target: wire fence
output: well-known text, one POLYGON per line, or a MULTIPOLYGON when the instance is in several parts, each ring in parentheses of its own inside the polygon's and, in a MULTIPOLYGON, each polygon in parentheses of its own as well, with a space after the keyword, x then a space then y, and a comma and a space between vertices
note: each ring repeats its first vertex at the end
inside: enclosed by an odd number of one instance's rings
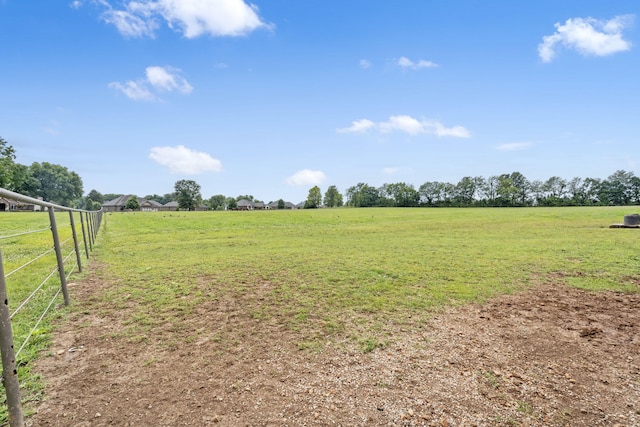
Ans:
POLYGON ((69 305, 68 281, 73 273, 82 271, 82 258, 88 259, 94 245, 103 217, 103 211, 90 211, 69 208, 29 197, 0 188, 0 201, 4 201, 3 206, 11 205, 10 212, 0 212, 0 294, 0 347, 2 359, 2 381, 5 390, 9 426, 14 427, 24 427, 18 378, 18 368, 23 360, 33 358, 43 347, 45 343, 41 327, 43 320, 51 316, 52 309, 58 304, 69 305), (41 212, 32 216, 21 213, 28 210, 41 212))

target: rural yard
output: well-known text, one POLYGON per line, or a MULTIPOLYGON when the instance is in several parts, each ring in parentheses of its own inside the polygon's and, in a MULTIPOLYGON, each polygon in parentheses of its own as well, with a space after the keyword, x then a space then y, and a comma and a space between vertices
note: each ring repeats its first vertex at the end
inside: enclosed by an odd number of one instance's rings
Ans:
MULTIPOLYGON (((29 426, 265 426, 384 425, 413 426, 640 426, 640 297, 637 293, 591 292, 566 286, 562 274, 542 278, 529 289, 489 300, 482 304, 468 304, 433 312, 428 320, 385 325, 391 333, 388 343, 365 351, 335 337, 318 349, 300 347, 297 333, 274 318, 264 320, 248 314, 260 297, 256 295, 198 304, 190 315, 154 328, 147 337, 133 337, 119 334, 135 316, 134 306, 115 308, 100 296, 108 284, 93 273, 71 287, 76 308, 60 323, 48 354, 40 359, 34 369, 42 375, 46 384, 46 399, 29 407, 35 413, 26 420, 29 426)), ((639 285, 640 277, 627 278, 639 285)))

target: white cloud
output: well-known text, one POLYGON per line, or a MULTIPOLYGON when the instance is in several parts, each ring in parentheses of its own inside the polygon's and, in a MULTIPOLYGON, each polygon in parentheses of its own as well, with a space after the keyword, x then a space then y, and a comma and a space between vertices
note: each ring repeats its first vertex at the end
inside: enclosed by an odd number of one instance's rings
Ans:
POLYGON ((353 121, 351 127, 338 129, 337 130, 338 133, 358 133, 365 132, 371 128, 375 127, 375 123, 367 119, 353 121))
POLYGON ((220 36, 240 36, 245 35, 259 28, 272 28, 272 24, 265 23, 258 14, 258 8, 254 5, 245 3, 244 0, 140 0, 127 2, 121 10, 114 9, 107 0, 98 0, 108 10, 102 15, 105 21, 116 26, 119 32, 126 37, 153 37, 159 27, 158 20, 164 20, 170 28, 180 32, 187 38, 195 38, 203 35, 220 36))
POLYGON ((181 74, 181 70, 172 67, 148 66, 145 71, 146 78, 135 81, 128 81, 124 83, 115 82, 109 83, 109 87, 120 91, 132 100, 154 101, 159 99, 155 92, 170 92, 177 91, 184 94, 188 94, 194 89, 181 74))
POLYGON ((157 29, 159 28, 159 25, 154 17, 148 16, 137 16, 136 14, 126 11, 110 9, 102 15, 104 21, 115 26, 122 35, 126 37, 148 37, 153 38, 157 29))
POLYGON ((501 144, 495 148, 501 151, 513 151, 524 150, 530 148, 533 144, 530 142, 519 142, 515 143, 511 143, 501 144))
POLYGON ((397 64, 401 67, 405 69, 411 69, 415 70, 423 68, 435 68, 439 66, 439 65, 431 61, 421 60, 415 62, 404 56, 398 60, 397 64))
POLYGON ((543 37, 543 42, 538 45, 538 54, 543 62, 551 62, 556 55, 556 49, 559 44, 569 49, 573 49, 586 56, 605 56, 631 49, 631 43, 623 39, 622 30, 631 25, 634 17, 633 15, 622 15, 607 21, 590 18, 570 18, 563 24, 555 23, 556 33, 543 37))
POLYGON ((431 121, 433 122, 425 122, 425 126, 429 126, 433 129, 433 133, 437 136, 442 137, 446 137, 448 136, 462 138, 467 138, 471 137, 470 131, 465 128, 461 126, 456 126, 449 128, 447 128, 439 122, 431 121))
POLYGON ((70 2, 69 6, 74 9, 79 9, 82 5, 82 1, 78 0, 77 0, 70 2))
POLYGON ((462 126, 456 126, 448 128, 438 121, 430 120, 419 120, 407 115, 392 116, 386 121, 376 123, 371 120, 365 119, 354 121, 350 127, 336 130, 339 133, 362 133, 372 129, 382 133, 403 132, 413 136, 421 134, 431 134, 440 137, 450 137, 467 138, 471 137, 471 132, 462 126))
POLYGON ((155 88, 162 91, 171 91, 176 90, 182 93, 190 93, 193 89, 191 85, 187 82, 185 78, 180 75, 180 70, 169 67, 150 66, 146 68, 147 81, 155 88))
POLYGON ((163 147, 153 147, 150 152, 149 157, 160 165, 167 166, 171 174, 178 174, 195 175, 210 171, 219 172, 222 170, 222 163, 207 153, 189 149, 182 145, 174 147, 167 146, 163 147))
POLYGON ((370 68, 372 65, 372 64, 369 60, 363 59, 359 61, 359 64, 361 68, 366 69, 370 68))
POLYGON ((129 81, 123 84, 118 82, 113 82, 108 84, 108 87, 118 90, 125 94, 128 97, 133 100, 137 100, 152 101, 156 99, 155 95, 151 93, 145 83, 146 82, 139 82, 129 81))
POLYGON ((306 169, 297 172, 293 175, 287 178, 285 182, 290 185, 301 186, 318 185, 325 181, 326 177, 322 171, 317 171, 306 169))
POLYGON ((382 122, 377 125, 380 131, 384 133, 395 131, 401 131, 407 133, 411 135, 415 135, 425 133, 425 128, 421 122, 414 118, 410 116, 402 115, 397 116, 391 116, 387 122, 382 122))

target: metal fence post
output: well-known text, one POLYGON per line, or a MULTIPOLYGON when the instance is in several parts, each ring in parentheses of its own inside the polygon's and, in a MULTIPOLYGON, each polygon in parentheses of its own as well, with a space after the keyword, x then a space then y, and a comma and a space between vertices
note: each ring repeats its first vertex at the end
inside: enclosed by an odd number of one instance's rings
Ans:
POLYGON ((95 240, 94 229, 94 224, 93 217, 94 217, 93 213, 89 213, 87 214, 88 222, 89 226, 88 227, 90 231, 89 236, 90 234, 90 246, 92 247, 95 240))
POLYGON ((85 229, 85 222, 83 216, 83 212, 80 212, 80 216, 82 232, 85 250, 85 253, 88 260, 89 258, 89 251, 87 241, 87 233, 85 229))
POLYGON ((72 228, 72 235, 74 243, 74 245, 78 267, 78 272, 82 272, 81 258, 79 250, 78 240, 74 221, 73 211, 69 211, 71 230, 72 228))
POLYGON ((55 213, 53 208, 49 207, 48 209, 50 221, 51 228, 57 260, 58 268, 62 291, 64 299, 65 305, 69 305, 69 298, 66 279, 64 264, 64 259, 62 253, 61 248, 55 217, 55 213))
POLYGON ((13 335, 8 303, 8 299, 1 250, 0 253, 0 347, 2 363, 3 382, 6 393, 9 421, 10 427, 24 427, 24 422, 21 405, 20 392, 17 371, 13 341, 13 335))

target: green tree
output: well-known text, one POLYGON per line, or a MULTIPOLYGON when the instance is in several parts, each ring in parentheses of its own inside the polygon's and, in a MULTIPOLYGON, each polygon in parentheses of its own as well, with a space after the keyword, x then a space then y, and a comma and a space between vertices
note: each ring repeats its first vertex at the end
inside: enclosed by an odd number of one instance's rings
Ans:
POLYGON ((180 180, 175 183, 174 188, 176 195, 176 200, 180 209, 188 210, 191 211, 201 204, 202 200, 201 193, 201 186, 192 180, 180 180))
POLYGON ((227 209, 236 209, 237 207, 237 201, 236 199, 232 197, 228 197, 225 202, 227 209))
POLYGON ((567 191, 568 183, 566 180, 557 176, 553 176, 543 183, 542 188, 545 195, 542 204, 548 206, 559 206, 565 204, 565 199, 567 191))
POLYGON ((380 196, 378 189, 375 188, 365 183, 358 183, 358 184, 347 189, 346 194, 348 206, 359 207, 372 207, 378 205, 380 196))
POLYGON ((14 164, 15 156, 15 151, 12 146, 7 143, 4 139, 0 137, 0 187, 6 189, 13 190, 13 175, 15 163, 14 164))
MULTIPOLYGON (((104 197, 101 193, 94 189, 88 193, 85 199, 84 204, 84 209, 89 210, 96 210, 95 205, 101 206, 105 201, 104 197)), ((98 206, 98 211, 100 208, 98 206)))
POLYGON ((125 204, 125 209, 130 210, 138 210, 140 209, 140 205, 138 200, 136 196, 131 196, 127 201, 125 204))
POLYGON ((213 210, 222 210, 225 208, 226 202, 226 198, 224 195, 220 194, 219 195, 215 195, 209 198, 206 203, 209 208, 213 210))
POLYGON ((631 198, 630 202, 633 204, 640 204, 640 177, 634 176, 630 178, 629 187, 629 192, 631 196, 631 198))
POLYGON ((414 189, 413 185, 402 182, 398 183, 384 184, 382 188, 378 190, 382 197, 383 193, 386 199, 391 201, 390 206, 407 207, 417 206, 419 204, 420 196, 419 192, 414 189))
POLYGON ((491 176, 486 179, 483 185, 480 190, 487 205, 492 206, 496 206, 496 200, 498 195, 497 191, 499 183, 499 179, 498 176, 491 176))
POLYGON ((610 205, 630 205, 633 196, 632 181, 634 176, 633 172, 629 172, 622 170, 618 170, 607 178, 600 187, 600 198, 603 204, 610 205))
POLYGON ((512 172, 509 177, 513 186, 515 187, 515 193, 513 202, 521 206, 525 206, 528 202, 530 191, 530 184, 526 177, 522 173, 518 172, 512 172))
POLYGON ((421 203, 426 205, 433 206, 438 202, 440 193, 440 183, 436 182, 425 182, 420 186, 418 191, 419 193, 421 203))
POLYGON ((26 185, 30 182, 31 178, 29 171, 29 167, 25 165, 14 163, 12 171, 12 180, 7 189, 15 192, 22 193, 26 194, 28 190, 26 185))
POLYGON ((65 167, 59 165, 46 162, 40 163, 35 162, 28 169, 29 178, 25 185, 26 194, 32 197, 42 197, 43 200, 59 204, 65 206, 70 206, 73 201, 81 197, 83 192, 82 181, 78 174, 69 170, 65 167))
POLYGON ((305 209, 312 208, 320 208, 322 201, 322 196, 320 188, 317 186, 313 186, 310 190, 306 201, 304 207, 305 209))
POLYGON ((602 188, 602 180, 598 178, 585 178, 581 186, 580 192, 584 195, 585 201, 583 204, 590 205, 598 205, 602 203, 599 197, 600 191, 601 186, 602 188))
POLYGON ((342 193, 341 195, 335 185, 330 185, 325 193, 323 202, 325 206, 330 208, 339 207, 343 205, 343 200, 342 193))
POLYGON ((462 178, 455 187, 455 194, 454 199, 457 204, 461 206, 471 206, 474 202, 477 193, 479 189, 482 182, 482 178, 475 178, 467 176, 462 178))
POLYGON ((283 199, 279 199, 277 202, 277 209, 285 209, 286 207, 285 201, 283 199))
POLYGON ((88 193, 87 198, 94 201, 101 203, 103 203, 105 201, 104 197, 101 193, 94 189, 88 193))

